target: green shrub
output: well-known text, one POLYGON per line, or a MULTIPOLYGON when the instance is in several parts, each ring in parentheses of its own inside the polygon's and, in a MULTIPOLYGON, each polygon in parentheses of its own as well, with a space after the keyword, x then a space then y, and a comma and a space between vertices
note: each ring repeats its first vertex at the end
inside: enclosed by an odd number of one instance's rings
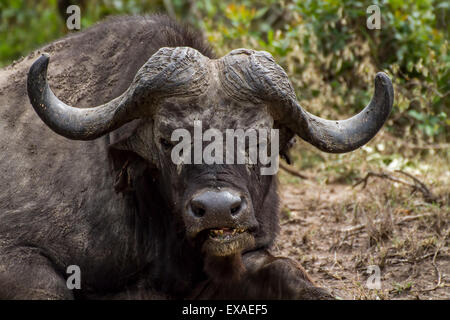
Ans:
MULTIPOLYGON (((203 29, 220 56, 237 47, 246 47, 270 52, 281 66, 285 68, 296 90, 299 101, 307 109, 324 117, 342 118, 359 111, 370 99, 373 88, 373 79, 376 72, 383 70, 392 76, 396 92, 394 110, 387 124, 387 130, 391 135, 405 137, 412 143, 421 144, 448 141, 450 129, 449 107, 450 61, 448 50, 448 2, 441 0, 388 0, 384 1, 316 0, 280 1, 271 0, 241 1, 237 3, 230 0, 169 1, 121 0, 101 0, 97 1, 85 1, 82 10, 82 29, 109 15, 118 14, 133 14, 166 11, 203 29), (370 30, 366 28, 367 6, 377 4, 381 10, 381 30, 370 30)), ((0 3, 0 66, 5 65, 45 43, 61 36, 67 32, 63 18, 58 12, 56 0, 38 2, 23 0, 5 0, 0 3)))

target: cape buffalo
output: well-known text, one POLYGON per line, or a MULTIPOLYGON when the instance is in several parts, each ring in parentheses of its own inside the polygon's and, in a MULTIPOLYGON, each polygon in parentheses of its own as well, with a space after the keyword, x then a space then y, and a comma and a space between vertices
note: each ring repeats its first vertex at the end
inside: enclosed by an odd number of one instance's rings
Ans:
POLYGON ((276 175, 260 175, 261 164, 175 164, 171 159, 171 132, 180 127, 192 133, 194 121, 202 121, 203 130, 214 128, 218 130, 258 128, 279 129, 280 155, 285 154, 295 134, 325 152, 349 152, 368 142, 383 125, 390 112, 393 101, 393 87, 385 73, 376 74, 374 95, 369 105, 354 117, 341 121, 324 120, 301 109, 286 74, 269 53, 238 48, 218 60, 200 34, 163 16, 113 18, 50 44, 0 71, 0 297, 7 299, 167 298, 172 299, 327 299, 332 297, 326 290, 316 287, 298 263, 290 259, 272 256, 269 252, 279 228, 278 214, 279 206, 276 175), (77 266, 81 275, 81 287, 74 289, 67 285, 69 266, 77 266))

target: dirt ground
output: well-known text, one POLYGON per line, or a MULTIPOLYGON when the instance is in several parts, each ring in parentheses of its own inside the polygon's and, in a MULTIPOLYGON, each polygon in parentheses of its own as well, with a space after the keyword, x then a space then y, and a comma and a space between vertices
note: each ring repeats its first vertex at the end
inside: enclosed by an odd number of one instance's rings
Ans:
POLYGON ((327 288, 336 296, 343 299, 450 299, 449 212, 448 203, 441 205, 425 203, 420 193, 411 194, 410 188, 384 179, 374 178, 370 179, 366 187, 338 184, 325 184, 314 181, 297 179, 293 182, 283 182, 288 174, 281 171, 281 185, 280 194, 282 198, 281 231, 274 248, 274 254, 287 256, 301 263, 318 285, 327 288), (366 284, 370 275, 367 271, 370 265, 379 266, 381 289, 369 289, 366 284))

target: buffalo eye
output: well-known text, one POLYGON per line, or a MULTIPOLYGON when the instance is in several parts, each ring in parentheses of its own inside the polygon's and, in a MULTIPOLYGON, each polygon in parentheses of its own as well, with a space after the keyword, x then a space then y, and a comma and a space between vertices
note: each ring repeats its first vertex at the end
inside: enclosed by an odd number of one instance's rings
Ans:
POLYGON ((173 144, 169 141, 163 138, 161 138, 160 141, 160 143, 163 149, 166 150, 170 150, 173 146, 173 144))

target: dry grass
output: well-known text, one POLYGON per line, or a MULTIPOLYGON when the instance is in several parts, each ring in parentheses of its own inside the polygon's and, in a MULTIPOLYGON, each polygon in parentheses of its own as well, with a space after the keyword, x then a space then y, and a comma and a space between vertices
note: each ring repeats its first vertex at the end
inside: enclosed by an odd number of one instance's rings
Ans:
MULTIPOLYGON (((276 254, 286 255, 300 262, 307 270, 319 285, 330 289, 335 295, 345 299, 450 299, 449 213, 450 163, 444 156, 432 156, 421 161, 427 164, 427 171, 414 175, 427 185, 439 198, 440 203, 427 203, 419 192, 412 193, 408 186, 384 179, 372 178, 364 189, 360 186, 353 188, 352 184, 358 180, 353 175, 356 171, 361 178, 369 168, 365 161, 349 161, 351 168, 345 167, 343 172, 318 171, 317 166, 300 172, 316 178, 311 181, 299 179, 283 171, 279 173, 281 184, 281 195, 283 202, 281 233, 274 249, 276 254), (381 271, 381 290, 367 288, 366 283, 369 276, 367 269, 369 265, 378 265, 381 271), (352 177, 341 177, 350 172, 352 177)), ((338 158, 330 158, 328 166, 335 166, 338 158)), ((371 169, 385 170, 372 164, 371 169)))

